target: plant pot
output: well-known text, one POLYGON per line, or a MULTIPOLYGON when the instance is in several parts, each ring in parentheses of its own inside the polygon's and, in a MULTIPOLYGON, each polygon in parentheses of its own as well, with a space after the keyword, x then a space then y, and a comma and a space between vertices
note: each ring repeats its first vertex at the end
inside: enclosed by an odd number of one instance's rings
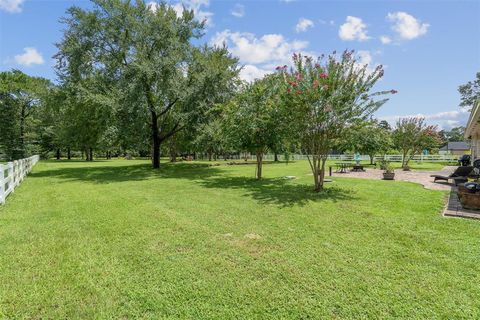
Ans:
POLYGON ((383 180, 394 180, 395 173, 393 172, 384 172, 383 175, 383 180))
POLYGON ((463 208, 467 209, 480 210, 480 193, 478 193, 462 192, 459 188, 458 196, 461 204, 463 208))

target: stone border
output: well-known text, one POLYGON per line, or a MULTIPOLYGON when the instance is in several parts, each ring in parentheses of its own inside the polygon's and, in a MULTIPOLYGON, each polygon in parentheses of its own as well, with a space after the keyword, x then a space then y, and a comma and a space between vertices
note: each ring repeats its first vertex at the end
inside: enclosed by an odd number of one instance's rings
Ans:
POLYGON ((480 211, 471 210, 465 209, 461 206, 457 193, 457 187, 452 187, 442 214, 445 217, 457 217, 475 219, 480 219, 480 211))

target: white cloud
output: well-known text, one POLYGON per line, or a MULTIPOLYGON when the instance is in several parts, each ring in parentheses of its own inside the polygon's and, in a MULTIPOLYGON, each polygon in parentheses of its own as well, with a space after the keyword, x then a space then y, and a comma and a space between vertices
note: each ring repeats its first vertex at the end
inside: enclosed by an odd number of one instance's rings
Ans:
POLYGON ((382 44, 389 44, 393 41, 392 40, 390 37, 386 36, 380 36, 380 40, 382 44))
POLYGON ((305 18, 300 18, 295 28, 295 29, 297 33, 301 32, 305 32, 308 29, 313 27, 314 25, 313 21, 305 18))
POLYGON ((305 51, 309 43, 306 41, 300 41, 296 40, 290 41, 280 34, 268 34, 258 37, 251 33, 233 32, 227 29, 221 32, 217 32, 210 41, 213 45, 221 46, 225 43, 233 55, 239 58, 241 63, 245 65, 244 69, 241 74, 242 78, 248 81, 262 76, 267 73, 274 72, 277 65, 290 65, 292 54, 301 52, 302 54, 315 55, 305 51))
POLYGON ((424 118, 429 123, 434 124, 439 126, 439 129, 444 129, 448 130, 454 127, 465 126, 467 122, 470 112, 467 110, 461 109, 459 110, 447 111, 430 114, 423 114, 421 113, 409 115, 399 115, 387 116, 379 117, 379 119, 388 121, 390 124, 395 125, 396 121, 402 118, 413 117, 424 118))
POLYGON ((231 13, 233 16, 240 18, 244 16, 245 14, 245 8, 244 6, 240 4, 236 4, 232 10, 231 13))
POLYGON ((189 10, 193 10, 195 15, 199 21, 205 21, 206 26, 213 26, 213 13, 208 11, 203 10, 205 6, 206 9, 210 4, 209 0, 184 0, 173 5, 173 7, 177 13, 177 15, 182 15, 184 7, 189 10))
POLYGON ((245 65, 241 71, 240 74, 241 79, 250 82, 256 79, 261 78, 265 75, 269 73, 272 73, 274 71, 271 69, 263 69, 258 67, 254 65, 245 65))
POLYGON ((405 12, 396 12, 394 13, 388 13, 387 19, 393 23, 392 29, 403 39, 408 40, 414 39, 427 33, 428 29, 430 25, 427 23, 422 23, 411 15, 405 12))
MULTIPOLYGON (((182 0, 170 5, 177 12, 177 16, 181 16, 185 7, 188 10, 193 10, 196 18, 200 21, 205 21, 205 26, 209 27, 213 26, 213 13, 203 9, 208 7, 210 3, 209 0, 182 0)), ((150 1, 146 4, 154 13, 157 9, 158 4, 159 5, 158 1, 150 1)))
POLYGON ((367 34, 367 28, 366 24, 362 20, 362 19, 357 17, 351 16, 347 16, 345 23, 340 26, 339 31, 339 37, 343 40, 349 40, 349 41, 353 40, 364 41, 370 38, 367 34))
POLYGON ((0 0, 0 10, 3 10, 12 13, 18 13, 22 11, 22 5, 25 0, 0 0))
POLYGON ((259 38, 251 33, 232 32, 228 29, 218 33, 212 38, 211 43, 219 46, 226 43, 232 54, 240 58, 243 63, 254 64, 283 61, 290 59, 293 53, 304 49, 308 46, 308 42, 295 40, 290 42, 281 35, 279 34, 266 34, 259 38))
POLYGON ((366 64, 371 65, 373 59, 371 54, 370 51, 364 50, 360 50, 355 54, 357 54, 358 62, 360 65, 364 65, 366 64))
POLYGON ((26 47, 23 54, 16 55, 15 54, 14 59, 16 63, 21 65, 28 66, 35 64, 39 65, 44 63, 44 60, 42 56, 37 50, 36 48, 30 47, 26 47))
MULTIPOLYGON (((366 72, 369 74, 375 71, 376 67, 380 64, 374 61, 374 56, 382 53, 378 51, 376 51, 372 54, 370 51, 366 50, 360 50, 356 52, 355 53, 355 57, 357 61, 356 63, 356 67, 358 68, 362 68, 366 65, 367 65, 366 72)), ((387 68, 383 65, 383 69, 387 68)))

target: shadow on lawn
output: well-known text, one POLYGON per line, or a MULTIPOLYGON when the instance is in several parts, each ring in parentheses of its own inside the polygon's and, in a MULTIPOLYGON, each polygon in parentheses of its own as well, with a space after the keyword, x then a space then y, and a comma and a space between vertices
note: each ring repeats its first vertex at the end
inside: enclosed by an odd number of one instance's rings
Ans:
POLYGON ((217 189, 228 188, 237 189, 245 191, 245 196, 250 197, 262 203, 269 204, 275 204, 284 207, 296 205, 305 205, 310 202, 328 200, 336 202, 341 201, 351 200, 355 198, 355 191, 334 186, 327 186, 322 193, 314 193, 312 185, 297 184, 290 181, 277 178, 273 178, 263 179, 259 181, 252 178, 240 177, 214 177, 198 182, 203 186, 209 188, 219 188, 217 189))
POLYGON ((284 206, 304 205, 312 201, 321 201, 326 200, 335 201, 342 201, 354 199, 354 191, 329 185, 320 193, 314 193, 312 185, 300 184, 277 178, 266 178, 260 181, 249 177, 233 176, 225 176, 225 172, 217 166, 211 166, 207 163, 162 163, 159 170, 152 169, 150 163, 133 164, 114 166, 97 165, 89 162, 86 166, 76 167, 67 166, 53 169, 48 169, 31 173, 30 177, 36 178, 49 177, 66 181, 81 181, 102 184, 133 181, 139 181, 151 179, 180 179, 193 180, 200 185, 206 188, 228 189, 236 189, 244 191, 244 195, 262 203, 284 206))
POLYGON ((147 179, 173 178, 194 180, 206 178, 210 176, 218 174, 219 170, 206 164, 162 163, 160 169, 156 170, 152 169, 149 163, 143 164, 135 164, 124 166, 108 166, 102 165, 97 167, 96 165, 81 167, 65 167, 30 173, 30 177, 51 177, 63 179, 66 181, 83 181, 97 183, 109 183, 131 181, 139 181, 147 179))

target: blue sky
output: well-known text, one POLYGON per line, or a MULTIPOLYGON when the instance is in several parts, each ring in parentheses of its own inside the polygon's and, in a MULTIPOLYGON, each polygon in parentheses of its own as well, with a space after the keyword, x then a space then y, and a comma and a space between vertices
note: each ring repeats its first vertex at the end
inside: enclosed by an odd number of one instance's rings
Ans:
MULTIPOLYGON (((412 115, 424 115, 428 122, 446 128, 467 123, 468 112, 459 108, 458 86, 474 78, 476 72, 480 70, 480 1, 311 1, 293 0, 243 1, 185 0, 182 4, 195 10, 198 16, 207 19, 208 25, 203 41, 212 44, 226 42, 233 54, 237 55, 245 66, 242 75, 246 79, 252 79, 274 70, 276 65, 288 63, 293 52, 301 52, 314 55, 347 49, 356 49, 360 62, 385 65, 385 76, 378 84, 377 89, 395 89, 400 91, 376 113, 378 117, 393 121, 399 116, 412 115)), ((20 69, 28 74, 55 79, 53 55, 57 52, 54 43, 60 40, 63 26, 59 21, 68 7, 74 4, 83 7, 91 6, 90 1, 76 0, 0 0, 0 70, 20 69)), ((178 2, 171 0, 170 4, 179 11, 183 8, 178 2)))

